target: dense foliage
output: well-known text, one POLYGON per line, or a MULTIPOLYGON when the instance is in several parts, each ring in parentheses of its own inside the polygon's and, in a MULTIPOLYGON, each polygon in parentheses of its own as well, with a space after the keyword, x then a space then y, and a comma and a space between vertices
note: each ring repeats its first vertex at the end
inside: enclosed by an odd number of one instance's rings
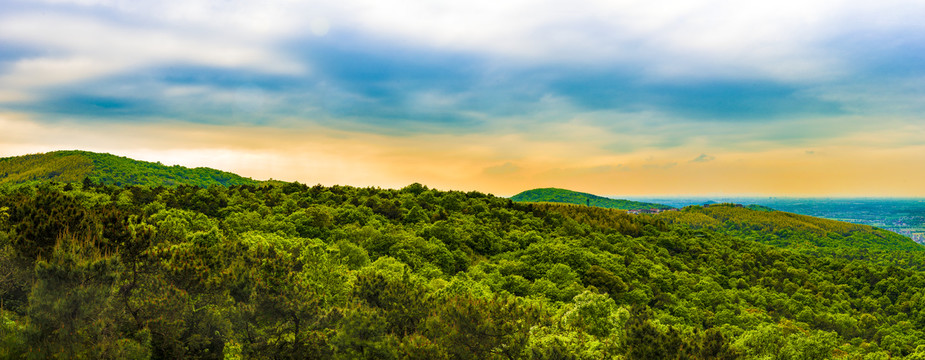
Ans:
MULTIPOLYGON (((670 217, 630 215, 622 211, 575 205, 526 204, 475 192, 436 191, 415 183, 400 190, 290 184, 220 187, 124 187, 89 182, 72 184, 48 183, 0 187, 0 358, 164 358, 585 359, 852 359, 925 358, 925 272, 889 261, 814 253, 844 234, 864 234, 859 239, 878 238, 879 250, 902 252, 919 259, 923 251, 889 250, 895 242, 903 250, 907 245, 872 228, 822 224, 802 217, 740 209, 689 209, 670 217), (773 228, 773 241, 750 238, 773 228), (801 238, 799 249, 782 241, 801 238), (755 231, 745 232, 746 224, 757 221, 755 231), (699 226, 686 217, 704 220, 699 226)), ((867 251, 850 242, 839 251, 867 251)))
POLYGON ((733 204, 714 204, 706 207, 696 206, 687 207, 679 211, 662 212, 658 217, 673 223, 683 224, 694 229, 707 229, 719 231, 742 238, 754 240, 788 248, 810 249, 820 247, 858 248, 884 250, 925 251, 925 247, 904 236, 889 231, 868 226, 778 211, 769 211, 759 207, 757 212, 753 207, 744 207, 733 204))
POLYGON ((629 210, 644 209, 667 209, 671 207, 665 205, 659 204, 607 198, 591 194, 556 188, 537 188, 539 189, 528 190, 515 195, 511 199, 517 202, 543 202, 575 204, 605 208, 629 210))
POLYGON ((4 158, 0 158, 0 184, 13 184, 34 181, 79 182, 87 178, 98 183, 120 185, 170 186, 188 185, 206 187, 214 185, 255 185, 259 182, 235 174, 208 168, 189 168, 178 166, 166 166, 159 163, 146 162, 113 155, 81 151, 57 151, 48 153, 4 158))
POLYGON ((739 238, 762 242, 818 256, 827 256, 887 263, 910 269, 925 270, 925 247, 904 236, 885 230, 869 226, 771 210, 761 207, 756 211, 750 211, 755 207, 749 206, 744 208, 733 204, 714 204, 706 207, 696 206, 687 207, 679 211, 663 212, 657 217, 670 223, 683 225, 692 229, 707 229, 739 238))

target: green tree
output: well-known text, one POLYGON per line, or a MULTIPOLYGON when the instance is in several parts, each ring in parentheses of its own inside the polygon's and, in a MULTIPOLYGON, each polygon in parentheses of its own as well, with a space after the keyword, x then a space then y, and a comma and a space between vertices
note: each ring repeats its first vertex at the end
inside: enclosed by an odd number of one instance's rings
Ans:
POLYGON ((114 297, 117 269, 120 265, 116 259, 100 253, 93 243, 64 234, 52 250, 48 260, 37 260, 35 270, 37 279, 32 291, 28 308, 29 326, 26 337, 29 348, 24 356, 42 358, 85 359, 130 357, 135 358, 150 358, 150 333, 145 329, 129 334, 122 333, 119 328, 123 315, 114 297))

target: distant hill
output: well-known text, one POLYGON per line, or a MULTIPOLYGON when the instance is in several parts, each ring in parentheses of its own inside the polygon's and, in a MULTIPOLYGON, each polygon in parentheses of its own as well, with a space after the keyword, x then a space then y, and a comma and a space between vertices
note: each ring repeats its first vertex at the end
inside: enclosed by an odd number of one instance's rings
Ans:
POLYGON ((674 224, 680 224, 696 229, 710 230, 777 246, 800 249, 827 248, 847 248, 881 250, 925 251, 924 247, 908 238, 890 231, 866 225, 855 224, 774 210, 763 206, 752 205, 744 207, 733 204, 714 204, 706 207, 690 206, 679 211, 663 212, 657 216, 674 224))
POLYGON ((12 184, 39 181, 80 182, 87 178, 96 183, 119 185, 173 186, 188 185, 207 187, 213 185, 229 186, 233 185, 258 184, 258 181, 231 173, 209 168, 189 168, 176 165, 168 166, 157 163, 135 160, 110 154, 71 150, 4 158, 0 158, 0 184, 12 184))
POLYGON ((642 209, 668 209, 672 207, 660 204, 614 199, 604 197, 591 194, 556 188, 540 188, 522 192, 510 198, 517 202, 541 202, 564 203, 594 206, 595 207, 629 210, 642 209))

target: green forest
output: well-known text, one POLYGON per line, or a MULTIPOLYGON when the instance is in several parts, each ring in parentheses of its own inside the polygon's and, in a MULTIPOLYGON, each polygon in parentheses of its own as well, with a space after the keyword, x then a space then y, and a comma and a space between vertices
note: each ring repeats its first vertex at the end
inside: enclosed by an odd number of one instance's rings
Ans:
POLYGON ((212 185, 254 185, 260 182, 231 173, 208 168, 188 168, 180 166, 166 166, 159 163, 141 161, 109 154, 74 150, 29 155, 14 157, 0 158, 0 184, 13 184, 36 181, 79 182, 88 179, 97 183, 119 185, 129 185, 162 186, 171 187, 181 185, 189 185, 205 187, 212 185))
POLYGON ((519 202, 532 202, 537 203, 544 202, 574 204, 591 206, 605 208, 628 210, 647 209, 670 209, 670 206, 660 204, 608 198, 591 194, 556 188, 541 188, 524 191, 515 195, 510 199, 519 202))
POLYGON ((74 182, 30 181, 0 185, 0 359, 312 359, 925 359, 925 248, 901 236, 871 227, 728 204, 694 207, 652 215, 632 215, 622 210, 553 203, 527 203, 477 192, 439 191, 417 183, 397 190, 275 182, 202 186, 191 184, 160 186, 105 182, 87 178, 74 182))

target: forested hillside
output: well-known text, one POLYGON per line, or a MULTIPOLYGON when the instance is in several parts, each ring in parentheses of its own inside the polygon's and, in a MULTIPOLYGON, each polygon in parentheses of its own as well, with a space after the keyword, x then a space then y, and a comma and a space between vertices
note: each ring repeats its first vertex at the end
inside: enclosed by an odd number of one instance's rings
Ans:
POLYGON ((707 207, 696 206, 686 207, 680 211, 662 212, 657 217, 673 223, 682 224, 694 229, 708 229, 724 232, 741 238, 754 240, 779 246, 793 248, 835 247, 888 250, 925 251, 925 247, 904 236, 889 231, 868 226, 778 211, 754 210, 732 204, 715 204, 707 207))
MULTIPOLYGON (((570 205, 521 203, 476 192, 437 191, 415 183, 400 190, 288 184, 197 187, 121 186, 81 183, 40 183, 0 188, 0 358, 165 358, 520 359, 925 359, 925 273, 887 258, 862 258, 866 242, 849 242, 838 255, 819 252, 838 238, 877 239, 884 235, 874 228, 839 225, 784 214, 719 208, 689 209, 673 217, 628 215, 625 211, 570 205), (754 237, 770 231, 772 240, 754 237)), ((921 264, 922 251, 894 250, 883 237, 878 251, 902 253, 921 264)))
POLYGON ((9 183, 21 183, 35 181, 80 182, 87 178, 98 183, 120 185, 170 186, 187 185, 206 187, 213 185, 234 185, 257 184, 258 182, 238 175, 209 168, 189 168, 178 166, 165 166, 159 163, 146 162, 113 155, 81 151, 56 151, 47 153, 4 158, 0 158, 0 184, 9 183))
POLYGON ((541 202, 562 203, 584 205, 606 208, 629 210, 644 209, 667 209, 671 207, 659 204, 616 199, 607 198, 591 194, 556 188, 540 188, 522 192, 511 197, 512 200, 518 202, 541 202))

